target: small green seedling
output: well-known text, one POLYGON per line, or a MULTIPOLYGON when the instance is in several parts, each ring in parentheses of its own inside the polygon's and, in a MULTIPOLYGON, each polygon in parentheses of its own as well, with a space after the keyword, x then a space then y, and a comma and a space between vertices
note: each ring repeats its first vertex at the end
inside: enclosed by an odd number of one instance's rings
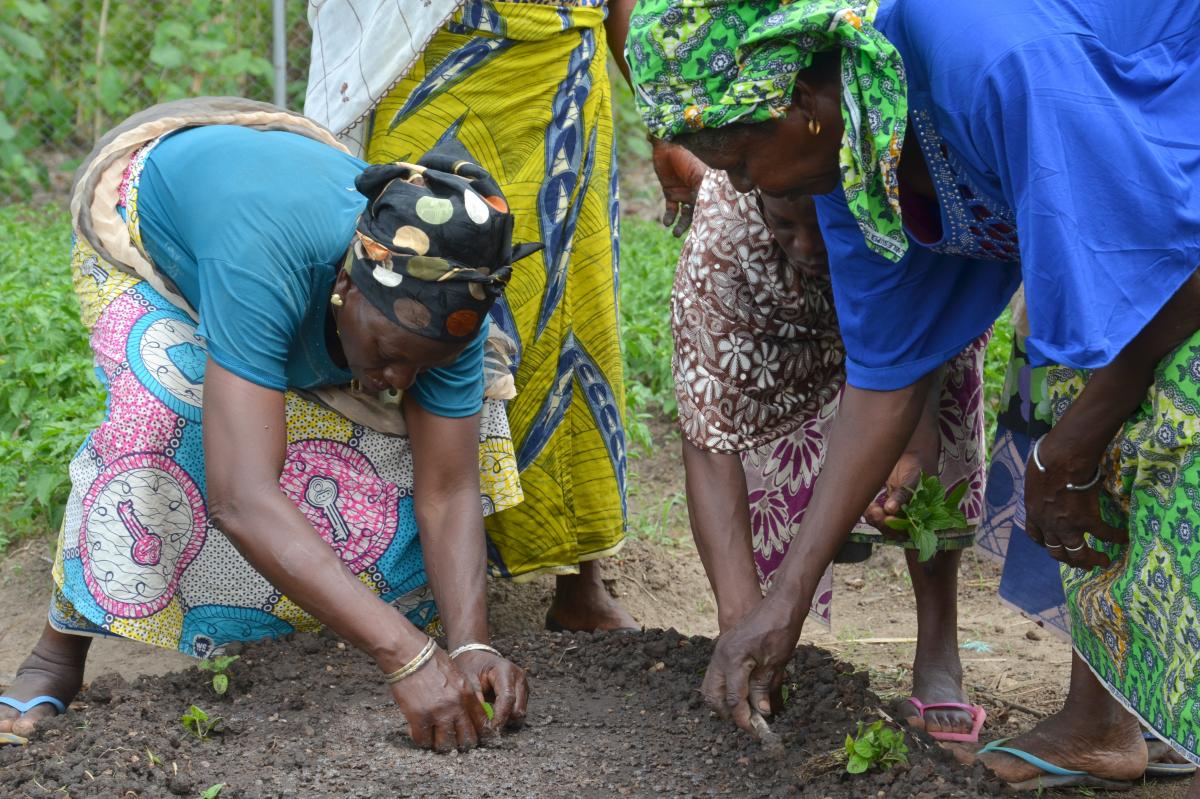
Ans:
POLYGON ((206 789, 200 794, 198 799, 217 799, 225 786, 223 783, 213 785, 206 789))
POLYGON ((856 736, 847 735, 845 743, 846 771, 850 774, 860 774, 875 766, 885 771, 900 763, 907 763, 908 749, 902 732, 884 725, 882 719, 868 725, 859 722, 856 736))
POLYGON ((163 760, 148 748, 147 747, 146 752, 151 767, 157 767, 163 765, 163 760))
POLYGON ((181 722, 185 730, 201 740, 206 740, 216 727, 223 719, 218 716, 212 716, 197 706, 191 705, 181 718, 181 722))
POLYGON ((490 722, 494 717, 494 709, 491 703, 486 701, 482 701, 482 706, 486 716, 490 722))
POLYGON ((937 531, 964 528, 968 525, 965 516, 959 509, 959 505, 967 489, 967 482, 963 482, 951 493, 947 492, 937 476, 922 473, 912 497, 901 509, 901 517, 886 520, 887 525, 895 530, 906 531, 917 549, 919 562, 925 562, 932 558, 937 551, 937 531))
POLYGON ((202 660, 197 667, 213 673, 212 682, 213 690, 220 696, 227 692, 229 685, 228 668, 241 657, 235 654, 234 656, 219 656, 215 658, 202 660))

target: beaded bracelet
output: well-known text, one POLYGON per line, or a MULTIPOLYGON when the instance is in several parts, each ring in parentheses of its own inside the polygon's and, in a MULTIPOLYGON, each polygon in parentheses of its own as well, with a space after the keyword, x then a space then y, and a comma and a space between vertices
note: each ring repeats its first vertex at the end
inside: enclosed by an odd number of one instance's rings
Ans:
POLYGON ((486 644, 475 642, 471 642, 460 646, 451 652, 449 656, 452 660, 459 655, 469 651, 485 651, 494 654, 495 656, 503 658, 503 655, 496 649, 486 644))
POLYGON ((416 672, 432 658, 436 647, 435 641, 430 637, 427 642, 420 652, 411 660, 401 668, 385 676, 385 679, 388 684, 393 684, 397 683, 416 672))
MULTIPOLYGON (((1088 491, 1100 482, 1102 475, 1100 466, 1097 465, 1096 470, 1091 479, 1085 484, 1078 486, 1071 482, 1067 482, 1065 486, 1067 491, 1081 492, 1088 491)), ((1036 467, 1040 473, 1045 474, 1047 470, 1040 460, 1040 445, 1045 436, 1035 440, 1032 449, 1032 459, 1036 467)))

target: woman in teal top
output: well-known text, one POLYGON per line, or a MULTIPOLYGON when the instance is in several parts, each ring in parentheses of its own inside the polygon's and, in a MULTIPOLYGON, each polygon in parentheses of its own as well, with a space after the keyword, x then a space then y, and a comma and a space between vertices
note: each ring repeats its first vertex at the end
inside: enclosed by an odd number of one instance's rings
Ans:
POLYGON ((160 290, 102 260, 81 240, 73 256, 74 277, 109 406, 104 422, 90 435, 71 465, 73 485, 59 546, 49 624, 0 705, 0 735, 19 744, 41 718, 63 709, 79 689, 91 635, 121 636, 211 658, 227 644, 327 626, 377 661, 420 746, 467 747, 525 713, 524 673, 487 644, 483 514, 521 500, 502 405, 484 398, 484 351, 488 309, 504 288, 513 262, 532 248, 511 246, 512 219, 496 183, 456 142, 439 147, 415 164, 368 165, 299 133, 214 125, 191 128, 150 142, 133 153, 114 198, 132 240, 153 265, 160 290), (439 613, 448 640, 449 656, 430 638, 439 613), (487 721, 481 696, 495 701, 495 720, 487 721))

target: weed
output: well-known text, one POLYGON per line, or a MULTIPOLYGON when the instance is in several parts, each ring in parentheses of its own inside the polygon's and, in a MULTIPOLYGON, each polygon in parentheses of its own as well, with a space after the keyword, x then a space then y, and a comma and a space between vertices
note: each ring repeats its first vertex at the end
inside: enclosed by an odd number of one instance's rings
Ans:
POLYGON ((163 760, 148 748, 147 747, 146 752, 151 767, 157 767, 163 765, 163 760))
POLYGON ((103 391, 95 379, 87 332, 81 323, 68 269, 71 232, 68 215, 58 207, 13 204, 0 209, 0 339, 0 520, 0 552, 21 534, 33 530, 58 528, 70 486, 68 464, 87 434, 103 417, 103 391))
POLYGON ((847 735, 845 743, 846 771, 850 774, 861 774, 873 767, 878 767, 882 770, 887 770, 899 763, 907 763, 908 749, 901 731, 885 726, 883 720, 879 720, 865 727, 862 722, 858 722, 857 733, 853 736, 847 735))
POLYGON ((927 475, 922 473, 913 495, 901 510, 902 516, 887 520, 888 527, 907 532, 918 551, 918 561, 925 562, 932 558, 937 551, 937 531, 965 528, 967 524, 965 516, 958 508, 967 488, 967 482, 963 481, 953 492, 947 492, 936 475, 927 475))
POLYGON ((181 723, 185 730, 200 740, 206 740, 223 719, 218 716, 212 716, 197 706, 191 705, 187 711, 181 716, 181 723))
POLYGON ((199 795, 198 799, 217 799, 225 786, 223 783, 213 785, 206 789, 199 795))
POLYGON ((668 419, 675 418, 676 404, 671 366, 673 344, 670 329, 670 302, 672 282, 682 243, 654 221, 624 218, 621 223, 620 284, 620 329, 625 375, 625 387, 628 412, 627 431, 632 443, 643 450, 649 450, 653 443, 646 421, 657 413, 668 419))
POLYGON ((985 440, 990 445, 994 438, 998 414, 1006 405, 1009 395, 1005 390, 1007 386, 1007 374, 1012 353, 1013 331, 1010 310, 1005 310, 993 327, 993 334, 985 354, 984 373, 984 386, 985 440))
POLYGON ((799 684, 792 682, 785 682, 781 685, 780 692, 782 702, 785 706, 789 703, 791 696, 799 690, 799 684))
POLYGON ((219 695, 223 695, 227 692, 229 685, 229 676, 227 672, 229 666, 241 657, 234 654, 234 656, 219 656, 215 658, 202 660, 197 667, 213 673, 212 680, 213 690, 219 695))
POLYGON ((633 515, 629 522, 629 536, 648 540, 665 547, 678 547, 681 540, 671 535, 672 523, 677 520, 680 526, 686 525, 685 519, 680 519, 686 510, 686 499, 683 491, 675 491, 662 498, 658 508, 645 508, 633 515))

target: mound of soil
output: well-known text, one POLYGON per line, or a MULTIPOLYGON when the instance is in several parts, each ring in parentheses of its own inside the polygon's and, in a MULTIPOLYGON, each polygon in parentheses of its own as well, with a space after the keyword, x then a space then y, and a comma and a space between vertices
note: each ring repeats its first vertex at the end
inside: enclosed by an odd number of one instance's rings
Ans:
POLYGON ((709 713, 696 691, 712 650, 712 641, 667 630, 633 634, 525 635, 497 643, 529 672, 532 693, 527 726, 488 747, 465 754, 438 755, 413 749, 404 735, 404 722, 369 660, 330 636, 304 636, 246 647, 231 670, 231 688, 224 698, 212 694, 209 674, 193 669, 126 682, 114 677, 99 678, 79 698, 69 715, 49 721, 29 747, 0 747, 0 782, 9 796, 195 797, 214 784, 226 784, 220 797, 394 797, 699 796, 926 799, 999 795, 1002 787, 979 767, 961 768, 939 748, 909 735, 909 764, 884 772, 849 777, 835 755, 859 722, 878 718, 879 699, 869 689, 867 675, 812 646, 796 650, 788 707, 771 722, 784 744, 783 754, 774 753, 709 713), (201 741, 183 731, 179 718, 192 703, 223 719, 212 738, 201 741))

